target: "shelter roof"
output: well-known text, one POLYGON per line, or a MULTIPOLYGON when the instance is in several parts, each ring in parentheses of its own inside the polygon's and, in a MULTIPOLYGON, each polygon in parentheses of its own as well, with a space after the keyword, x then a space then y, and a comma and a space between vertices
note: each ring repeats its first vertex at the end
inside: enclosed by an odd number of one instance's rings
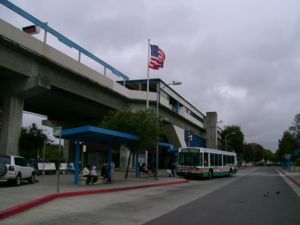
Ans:
POLYGON ((123 143, 133 141, 138 141, 141 139, 137 136, 132 134, 111 130, 92 126, 84 126, 82 127, 67 129, 62 131, 62 138, 67 139, 80 141, 88 143, 123 143))

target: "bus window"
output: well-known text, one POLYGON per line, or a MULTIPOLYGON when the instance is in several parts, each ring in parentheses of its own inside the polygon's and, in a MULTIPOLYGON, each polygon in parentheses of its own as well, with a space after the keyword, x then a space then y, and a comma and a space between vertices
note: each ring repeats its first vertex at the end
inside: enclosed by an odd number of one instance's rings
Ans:
POLYGON ((219 155, 217 154, 215 154, 215 166, 219 166, 219 155))
POLYGON ((222 154, 218 155, 218 165, 221 166, 222 166, 222 155, 220 155, 222 154))
POLYGON ((214 166, 215 164, 215 155, 211 153, 210 155, 209 153, 209 158, 210 166, 214 166))
POLYGON ((200 162, 199 160, 199 166, 203 166, 203 160, 202 155, 204 154, 200 153, 199 155, 200 159, 199 158, 200 162))
POLYGON ((204 166, 206 166, 207 168, 208 164, 208 153, 204 153, 204 166))
POLYGON ((228 156, 226 155, 224 155, 224 165, 227 165, 228 163, 228 156))
POLYGON ((215 166, 218 166, 218 161, 219 155, 217 154, 215 154, 215 166))
POLYGON ((218 154, 213 154, 215 155, 214 158, 215 156, 215 161, 214 165, 217 166, 218 166, 218 154))
POLYGON ((179 165, 197 166, 199 166, 200 162, 198 161, 201 160, 201 157, 196 157, 199 155, 201 156, 201 154, 189 152, 182 152, 184 153, 179 153, 179 156, 178 161, 179 165))

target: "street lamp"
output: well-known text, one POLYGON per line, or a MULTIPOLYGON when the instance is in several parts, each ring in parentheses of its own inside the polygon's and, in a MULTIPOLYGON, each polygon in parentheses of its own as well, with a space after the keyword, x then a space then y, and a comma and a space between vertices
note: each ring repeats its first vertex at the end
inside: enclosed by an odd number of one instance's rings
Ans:
POLYGON ((225 135, 225 151, 227 151, 227 137, 230 135, 234 135, 237 133, 233 132, 231 133, 229 133, 225 135))
MULTIPOLYGON (((172 81, 171 83, 167 84, 167 86, 172 85, 180 85, 183 83, 179 81, 172 81)), ((162 88, 163 89, 165 86, 162 88)))
MULTIPOLYGON (((172 82, 167 84, 161 88, 160 87, 160 82, 157 82, 157 93, 156 110, 157 122, 157 126, 158 128, 159 114, 160 97, 160 95, 161 90, 162 90, 167 86, 169 86, 174 85, 172 86, 180 85, 183 83, 179 81, 172 81, 172 82)), ((158 167, 159 145, 159 141, 158 139, 156 146, 156 166, 155 179, 158 179, 158 167)))
POLYGON ((255 154, 254 147, 254 143, 252 143, 253 159, 253 166, 255 166, 255 154))
POLYGON ((159 109, 160 99, 160 95, 161 89, 162 91, 165 87, 173 85, 174 86, 178 85, 182 85, 182 82, 178 81, 172 81, 172 82, 165 85, 161 88, 160 87, 160 82, 157 83, 157 103, 156 107, 157 115, 157 119, 159 116, 159 109))
POLYGON ((219 121, 217 121, 216 124, 216 149, 218 149, 219 138, 218 129, 218 124, 223 123, 223 121, 221 120, 219 121))

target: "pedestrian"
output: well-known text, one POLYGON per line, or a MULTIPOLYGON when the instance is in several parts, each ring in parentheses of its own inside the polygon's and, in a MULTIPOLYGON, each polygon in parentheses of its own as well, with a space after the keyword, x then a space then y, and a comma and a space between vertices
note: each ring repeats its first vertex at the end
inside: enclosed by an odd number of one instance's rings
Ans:
POLYGON ((143 169, 142 165, 143 167, 143 161, 139 161, 138 163, 139 173, 141 174, 143 169))
POLYGON ((142 176, 143 175, 148 174, 148 170, 144 161, 143 161, 140 163, 139 170, 142 176))
POLYGON ((172 161, 172 170, 171 168, 173 177, 175 177, 175 171, 177 166, 176 161, 172 161))
POLYGON ((153 175, 153 169, 152 162, 149 162, 148 165, 148 175, 151 176, 153 175))
POLYGON ((86 183, 85 181, 86 185, 89 185, 90 181, 91 182, 90 167, 89 165, 86 165, 83 170, 82 173, 83 177, 86 177, 86 183))
POLYGON ((91 170, 90 173, 91 180, 91 184, 94 184, 96 181, 97 183, 98 177, 96 169, 96 166, 93 165, 91 170))
POLYGON ((112 183, 111 178, 111 168, 110 163, 106 163, 105 172, 107 181, 106 182, 107 184, 111 184, 112 183))
POLYGON ((101 168, 101 176, 103 179, 103 183, 105 183, 106 182, 107 174, 106 170, 107 164, 108 163, 104 162, 101 168))
POLYGON ((167 169, 167 173, 170 178, 171 176, 175 177, 175 166, 173 160, 169 160, 168 166, 167 169))

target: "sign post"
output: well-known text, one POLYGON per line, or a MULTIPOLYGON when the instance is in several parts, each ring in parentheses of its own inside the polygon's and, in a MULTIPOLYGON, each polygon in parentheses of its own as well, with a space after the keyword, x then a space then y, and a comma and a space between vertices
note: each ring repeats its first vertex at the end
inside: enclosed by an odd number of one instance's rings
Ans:
POLYGON ((58 153, 58 157, 57 174, 57 193, 59 193, 60 179, 60 161, 61 147, 61 143, 62 127, 60 126, 58 127, 54 127, 53 130, 53 136, 56 136, 54 137, 59 138, 59 144, 58 153))

